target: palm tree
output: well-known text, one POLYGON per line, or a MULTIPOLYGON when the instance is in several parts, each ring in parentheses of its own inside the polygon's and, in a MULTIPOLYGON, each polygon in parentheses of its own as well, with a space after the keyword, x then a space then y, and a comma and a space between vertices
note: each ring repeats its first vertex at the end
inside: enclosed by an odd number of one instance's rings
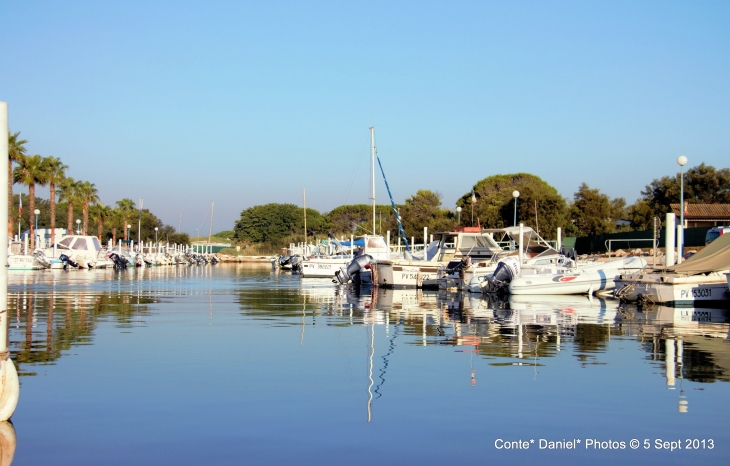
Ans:
POLYGON ((35 185, 43 186, 48 183, 48 174, 46 165, 43 162, 43 158, 39 155, 32 156, 24 156, 18 159, 18 165, 13 172, 13 178, 15 182, 28 186, 29 190, 29 212, 30 240, 31 249, 35 249, 35 234, 33 218, 35 207, 35 185))
POLYGON ((8 164, 8 231, 11 238, 14 223, 13 208, 13 162, 16 162, 25 155, 26 149, 24 145, 28 142, 19 138, 20 132, 13 134, 9 132, 8 135, 8 153, 9 155, 8 164))
POLYGON ((97 220, 97 235, 100 242, 103 242, 102 237, 103 233, 103 229, 105 221, 110 220, 112 213, 112 209, 108 206, 106 206, 102 203, 98 203, 90 208, 90 213, 93 219, 97 220))
POLYGON ((134 201, 128 198, 125 198, 121 200, 116 202, 119 211, 121 215, 123 221, 124 237, 125 243, 128 239, 128 230, 126 226, 129 218, 133 215, 135 209, 135 205, 134 201))
POLYGON ((65 170, 69 167, 62 163, 60 159, 52 156, 44 158, 43 162, 46 166, 50 191, 50 217, 51 239, 54 243, 56 239, 55 232, 55 224, 56 216, 55 212, 56 208, 56 185, 63 181, 65 178, 65 170))
MULTIPOLYGON (((121 210, 117 208, 113 208, 115 209, 111 209, 110 215, 106 222, 111 226, 112 234, 112 241, 115 246, 117 242, 117 228, 122 224, 123 216, 121 210)), ((122 227, 123 229, 126 227, 122 227)))
POLYGON ((73 206, 78 200, 78 188, 81 183, 76 181, 72 178, 68 177, 63 179, 59 186, 60 188, 60 200, 68 202, 67 211, 67 234, 73 234, 73 206))
POLYGON ((89 203, 90 204, 99 202, 98 190, 96 189, 95 184, 85 181, 80 184, 78 191, 79 197, 83 204, 83 229, 84 235, 88 234, 89 203))

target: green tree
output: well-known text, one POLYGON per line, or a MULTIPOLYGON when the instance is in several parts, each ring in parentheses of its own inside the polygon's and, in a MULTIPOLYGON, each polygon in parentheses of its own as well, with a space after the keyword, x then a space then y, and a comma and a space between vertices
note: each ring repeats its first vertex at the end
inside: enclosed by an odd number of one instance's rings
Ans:
POLYGON ((35 207, 35 189, 36 185, 43 186, 48 182, 48 173, 44 164, 41 156, 36 154, 32 156, 23 156, 18 160, 18 164, 13 173, 13 178, 15 182, 28 186, 29 192, 29 211, 30 237, 30 243, 31 249, 35 249, 35 234, 33 218, 35 207))
POLYGON ((547 239, 553 239, 556 235, 557 227, 566 227, 568 215, 568 208, 565 199, 560 196, 556 189, 535 175, 524 173, 502 175, 494 175, 477 182, 472 189, 457 200, 456 205, 462 207, 462 224, 471 224, 471 212, 472 206, 474 211, 474 226, 478 223, 487 228, 501 228, 513 225, 514 211, 514 199, 512 193, 516 190, 520 192, 517 204, 517 223, 523 223, 540 232, 547 239), (472 191, 477 202, 471 203, 472 191))
MULTIPOLYGON (((726 168, 718 170, 711 166, 703 164, 689 169, 684 174, 684 200, 689 203, 702 203, 707 204, 730 203, 730 169, 726 168)), ((642 200, 646 202, 651 210, 650 218, 656 215, 662 217, 667 213, 671 211, 670 204, 678 204, 680 200, 681 188, 680 173, 673 177, 666 176, 652 181, 642 192, 642 200)))
POLYGON ((283 204, 272 203, 251 207, 241 212, 241 216, 234 226, 235 237, 239 240, 248 240, 255 243, 274 243, 286 237, 303 232, 303 210, 294 204, 283 204))
POLYGON ((56 186, 64 180, 65 176, 65 171, 68 167, 62 163, 60 159, 52 156, 49 156, 43 159, 48 176, 50 209, 50 219, 51 237, 54 242, 55 240, 56 201, 56 186))
POLYGON ((13 200, 13 186, 14 182, 13 171, 13 163, 18 161, 25 156, 26 150, 25 145, 28 141, 20 138, 20 133, 18 132, 14 133, 8 132, 8 199, 9 203, 8 210, 8 228, 9 236, 12 237, 13 226, 15 222, 13 200))
POLYGON ((78 195, 83 205, 83 234, 88 236, 89 205, 100 201, 99 200, 98 191, 94 184, 84 180, 80 185, 78 189, 78 195))
POLYGON ((116 202, 118 212, 120 215, 122 222, 122 226, 124 233, 124 240, 125 242, 129 240, 128 235, 128 230, 127 226, 129 221, 133 216, 136 209, 134 201, 128 198, 125 198, 121 200, 116 202))
POLYGON ((73 234, 74 204, 79 203, 79 192, 80 182, 75 181, 72 177, 66 177, 61 182, 59 186, 60 190, 60 200, 67 202, 67 234, 73 234))
POLYGON ((420 190, 415 194, 408 198, 403 206, 399 211, 401 215, 403 226, 407 237, 414 237, 418 238, 422 236, 424 227, 427 227, 429 231, 451 231, 456 225, 456 221, 448 210, 441 208, 441 195, 435 192, 428 190, 420 190))
MULTIPOLYGON (((340 206, 325 214, 322 229, 336 236, 344 235, 348 236, 352 234, 372 234, 373 210, 372 205, 364 204, 353 204, 340 206)), ((384 231, 396 229, 396 224, 393 212, 391 206, 381 205, 376 205, 376 227, 378 234, 384 234, 384 231)))
POLYGON ((104 243, 104 225, 111 217, 113 213, 112 209, 102 203, 97 203, 89 208, 89 214, 93 220, 97 222, 97 236, 100 242, 104 243))
POLYGON ((591 189, 586 183, 582 183, 577 191, 574 195, 574 199, 571 208, 571 220, 578 229, 578 233, 582 236, 588 236, 611 232, 615 223, 612 219, 612 205, 611 201, 607 195, 603 194, 597 189, 591 189))

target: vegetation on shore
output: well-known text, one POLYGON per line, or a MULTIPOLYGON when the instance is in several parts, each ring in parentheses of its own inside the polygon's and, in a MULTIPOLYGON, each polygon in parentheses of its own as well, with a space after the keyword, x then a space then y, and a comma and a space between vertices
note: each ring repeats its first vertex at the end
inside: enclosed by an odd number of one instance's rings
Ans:
MULTIPOLYGON (((572 199, 567 200, 560 196, 556 189, 537 176, 525 173, 490 176, 479 181, 464 193, 456 202, 461 212, 442 207, 441 194, 430 190, 420 190, 397 207, 407 237, 421 240, 424 226, 431 232, 450 230, 458 226, 480 226, 484 228, 500 228, 513 225, 516 211, 517 222, 531 227, 548 239, 554 239, 558 227, 562 227, 564 236, 584 236, 649 229, 655 215, 664 221, 664 214, 670 211, 670 204, 680 203, 680 182, 679 173, 674 177, 666 176, 652 181, 641 193, 641 198, 628 207, 624 198, 613 199, 584 183, 580 184, 572 199), (515 204, 514 190, 520 192, 515 204)), ((235 224, 232 239, 236 244, 248 247, 246 254, 271 254, 290 244, 305 241, 303 208, 292 204, 271 203, 244 209, 235 224)), ((325 214, 311 208, 306 209, 306 240, 324 240, 331 234, 338 238, 373 233, 373 213, 371 205, 358 204, 340 206, 325 214)), ((689 203, 730 203, 730 168, 716 169, 703 163, 686 171, 684 177, 684 200, 689 203)), ((389 230, 393 239, 399 230, 391 205, 377 205, 376 210, 375 232, 383 235, 389 230)))
POLYGON ((37 228, 61 228, 87 235, 96 235, 103 243, 111 239, 116 245, 117 239, 150 241, 157 240, 179 244, 189 244, 191 238, 185 233, 177 232, 172 226, 166 225, 148 209, 139 209, 133 200, 127 198, 116 201, 114 208, 101 203, 96 185, 88 181, 75 180, 67 175, 68 166, 54 156, 28 155, 25 146, 29 142, 21 138, 20 133, 9 132, 8 187, 9 212, 8 231, 11 237, 17 230, 30 232, 31 247, 34 246, 36 220, 35 209, 40 211, 37 217, 37 228), (29 194, 13 195, 14 183, 28 186, 29 194), (37 197, 37 188, 49 186, 49 200, 37 197), (24 209, 20 212, 21 200, 24 209))

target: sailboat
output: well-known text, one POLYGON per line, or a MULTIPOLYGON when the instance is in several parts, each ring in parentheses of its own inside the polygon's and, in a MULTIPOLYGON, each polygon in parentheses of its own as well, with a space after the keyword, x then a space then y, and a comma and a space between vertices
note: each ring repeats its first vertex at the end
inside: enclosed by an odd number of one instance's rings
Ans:
MULTIPOLYGON (((389 245, 382 236, 376 234, 376 226, 375 165, 375 150, 374 127, 370 127, 371 141, 371 188, 373 235, 365 235, 357 238, 362 240, 362 246, 353 256, 350 262, 343 267, 339 268, 334 274, 333 281, 336 284, 345 284, 351 281, 361 284, 370 285, 375 283, 373 275, 373 268, 377 261, 390 259, 392 254, 389 245)), ((400 220, 391 196, 391 201, 401 232, 400 220)))

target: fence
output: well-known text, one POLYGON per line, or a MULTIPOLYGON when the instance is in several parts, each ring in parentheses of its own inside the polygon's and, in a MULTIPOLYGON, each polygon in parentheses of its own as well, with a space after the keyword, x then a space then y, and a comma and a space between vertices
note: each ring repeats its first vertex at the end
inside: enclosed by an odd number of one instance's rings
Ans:
MULTIPOLYGON (((647 248, 648 240, 653 239, 653 230, 644 230, 591 236, 589 237, 567 237, 563 239, 562 246, 575 248, 578 254, 605 253, 607 250, 608 241, 611 241, 612 250, 625 249, 647 248)), ((703 247, 705 244, 705 236, 710 227, 700 227, 696 228, 687 228, 684 232, 684 239, 685 249, 688 247, 703 247)), ((666 236, 666 229, 662 227, 658 240, 659 247, 663 249, 666 236)))

